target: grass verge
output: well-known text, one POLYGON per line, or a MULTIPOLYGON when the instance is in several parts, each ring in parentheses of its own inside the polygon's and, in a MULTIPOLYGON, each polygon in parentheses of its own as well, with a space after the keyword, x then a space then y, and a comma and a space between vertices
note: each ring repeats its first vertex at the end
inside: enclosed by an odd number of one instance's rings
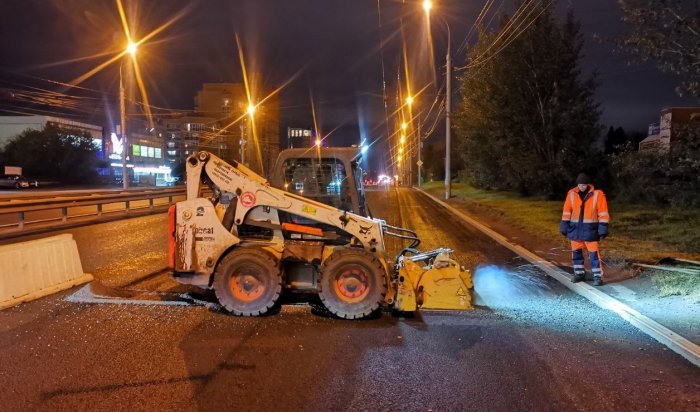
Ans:
POLYGON ((693 274, 673 273, 661 271, 656 271, 651 274, 654 282, 660 290, 660 296, 686 296, 700 301, 700 276, 693 274))
MULTIPOLYGON (((669 256, 700 260, 700 209, 679 209, 620 203, 610 199, 609 206, 611 216, 610 235, 604 242, 605 253, 609 256, 629 261, 654 262, 664 257, 669 256)), ((536 197, 524 198, 515 193, 507 192, 482 190, 463 183, 453 183, 453 196, 465 202, 503 219, 510 224, 516 225, 529 233, 561 243, 559 230, 564 194, 561 201, 554 201, 536 197)), ((423 189, 438 196, 445 191, 442 182, 425 183, 423 189)))

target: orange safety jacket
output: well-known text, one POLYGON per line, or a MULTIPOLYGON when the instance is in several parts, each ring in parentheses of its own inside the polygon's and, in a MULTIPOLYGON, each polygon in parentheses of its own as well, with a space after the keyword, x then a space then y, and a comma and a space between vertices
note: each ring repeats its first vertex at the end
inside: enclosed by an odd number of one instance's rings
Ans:
POLYGON ((608 226, 610 218, 605 193, 601 190, 596 190, 593 185, 589 185, 589 190, 582 201, 578 187, 571 189, 568 193, 563 206, 562 220, 560 226, 560 232, 571 240, 582 241, 598 241, 600 237, 608 235, 608 226))

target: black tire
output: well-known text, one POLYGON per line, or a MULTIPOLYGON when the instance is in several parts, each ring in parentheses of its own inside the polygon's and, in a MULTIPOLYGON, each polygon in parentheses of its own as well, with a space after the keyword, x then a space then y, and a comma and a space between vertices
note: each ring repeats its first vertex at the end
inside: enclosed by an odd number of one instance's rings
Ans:
POLYGON ((376 256, 371 253, 359 248, 341 248, 333 252, 322 264, 318 292, 321 300, 328 311, 339 317, 347 319, 355 319, 369 316, 381 306, 387 292, 387 282, 383 266, 376 256))
POLYGON ((213 284, 216 295, 221 305, 228 311, 238 316, 256 316, 264 314, 273 308, 280 296, 282 288, 282 278, 279 261, 270 253, 258 248, 238 248, 229 252, 222 260, 215 271, 213 284))

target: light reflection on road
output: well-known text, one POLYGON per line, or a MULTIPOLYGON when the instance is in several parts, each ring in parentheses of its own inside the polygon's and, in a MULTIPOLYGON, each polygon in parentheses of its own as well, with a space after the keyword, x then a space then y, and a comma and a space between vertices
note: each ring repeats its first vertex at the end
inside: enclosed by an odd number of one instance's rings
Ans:
POLYGON ((495 265, 478 266, 473 273, 474 287, 474 301, 476 305, 492 308, 519 308, 523 306, 523 300, 532 301, 551 297, 559 294, 552 290, 550 286, 543 277, 535 275, 526 267, 519 267, 514 270, 495 265))

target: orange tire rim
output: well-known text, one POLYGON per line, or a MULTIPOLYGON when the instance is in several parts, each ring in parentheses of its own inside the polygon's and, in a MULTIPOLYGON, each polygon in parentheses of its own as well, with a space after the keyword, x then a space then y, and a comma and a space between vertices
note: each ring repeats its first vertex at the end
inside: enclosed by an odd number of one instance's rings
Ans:
POLYGON ((252 302, 261 297, 266 292, 265 284, 260 279, 260 272, 251 269, 247 269, 233 274, 229 282, 232 295, 235 299, 244 302, 252 302))
POLYGON ((354 303, 362 301, 368 295, 370 286, 368 277, 362 268, 354 267, 352 268, 347 268, 336 277, 333 283, 333 288, 336 296, 345 302, 354 303))

